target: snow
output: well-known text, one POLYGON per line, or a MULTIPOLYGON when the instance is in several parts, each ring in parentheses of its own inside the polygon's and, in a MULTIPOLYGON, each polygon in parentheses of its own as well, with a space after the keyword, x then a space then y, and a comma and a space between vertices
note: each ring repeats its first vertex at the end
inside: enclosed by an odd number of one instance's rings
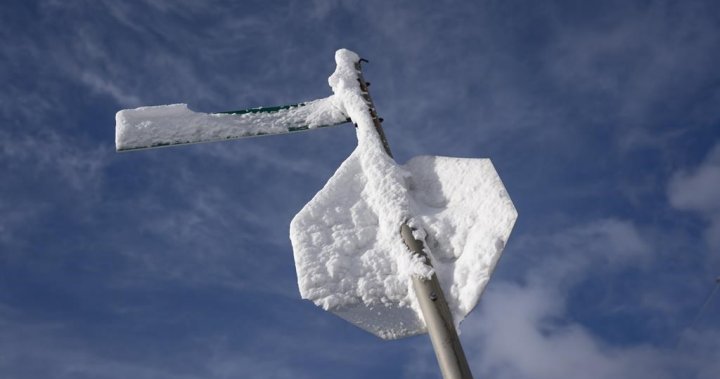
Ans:
POLYGON ((363 328, 383 338, 392 339, 425 332, 425 325, 410 283, 413 276, 428 277, 434 272, 438 275, 457 325, 474 308, 502 252, 517 215, 509 197, 489 160, 423 156, 414 158, 401 167, 385 153, 358 84, 358 71, 354 68, 360 57, 348 50, 342 49, 336 52, 337 69, 328 80, 339 108, 357 124, 358 146, 323 188, 292 220, 290 229, 301 296, 363 328), (416 230, 416 238, 423 238, 433 267, 409 251, 400 238, 400 227, 404 221, 416 230))
POLYGON ((281 133, 339 124, 345 122, 347 117, 336 104, 340 101, 334 96, 271 112, 252 112, 240 114, 203 113, 191 111, 186 104, 178 104, 143 107, 118 111, 116 115, 116 147, 118 151, 181 144, 206 142, 281 133))
POLYGON ((336 52, 336 71, 327 79, 334 95, 288 108, 240 114, 211 114, 192 111, 184 104, 145 107, 119 111, 116 116, 116 146, 118 151, 282 133, 343 123, 350 117, 357 126, 358 146, 317 194, 291 221, 290 232, 301 296, 366 330, 386 339, 393 339, 425 332, 425 325, 412 286, 412 278, 437 275, 445 294, 456 325, 474 308, 500 256, 518 215, 489 159, 478 159, 419 156, 400 166, 384 151, 359 84, 358 55, 342 48, 336 52), (416 238, 425 241, 425 250, 431 262, 409 251, 399 234, 403 222, 412 227, 416 238))

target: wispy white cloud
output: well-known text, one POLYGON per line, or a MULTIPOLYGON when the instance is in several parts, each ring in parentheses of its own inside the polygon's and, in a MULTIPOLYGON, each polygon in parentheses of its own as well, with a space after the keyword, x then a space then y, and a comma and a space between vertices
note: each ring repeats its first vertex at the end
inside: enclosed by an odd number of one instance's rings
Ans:
POLYGON ((318 156, 326 155, 332 159, 326 164, 312 165, 305 155, 323 144, 324 137, 318 136, 319 140, 286 156, 286 143, 292 143, 292 137, 268 143, 242 141, 213 145, 202 145, 151 152, 116 155, 115 162, 130 160, 137 162, 134 170, 126 174, 147 185, 134 187, 108 204, 116 220, 123 220, 122 225, 109 233, 111 249, 129 260, 128 271, 112 277, 114 285, 121 287, 147 286, 160 280, 192 287, 214 285, 236 290, 250 290, 296 298, 297 290, 294 274, 285 271, 292 260, 288 231, 290 218, 314 193, 295 190, 299 179, 305 185, 313 181, 319 190, 335 168, 332 161, 342 160, 334 151, 317 151, 318 156))
POLYGON ((564 320, 565 293, 558 291, 509 284, 497 285, 483 300, 482 311, 482 320, 466 326, 467 340, 480 344, 470 350, 476 362, 475 369, 478 376, 501 378, 547 378, 570 377, 597 378, 626 377, 643 378, 665 378, 671 376, 659 364, 651 349, 645 346, 631 347, 613 347, 606 344, 579 323, 564 320))
POLYGON ((76 191, 83 191, 90 197, 101 181, 104 174, 103 170, 107 164, 107 149, 100 146, 90 144, 86 141, 70 139, 51 130, 48 130, 38 135, 25 135, 0 131, 0 155, 10 167, 18 167, 23 166, 25 170, 34 172, 38 175, 45 175, 60 179, 67 186, 76 191))
POLYGON ((614 219, 601 219, 587 223, 564 228, 545 234, 528 234, 519 236, 513 241, 516 251, 512 259, 525 269, 524 278, 530 282, 566 289, 576 284, 589 274, 602 275, 606 272, 621 270, 629 266, 641 267, 652 262, 653 256, 651 246, 635 225, 629 221, 614 219))
MULTIPOLYGON (((4 337, 0 342, 0 372, 9 377, 36 379, 51 377, 60 379, 83 378, 114 379, 128 378, 149 379, 167 379, 171 378, 188 379, 219 379, 235 377, 257 377, 278 378, 309 377, 303 373, 293 376, 294 367, 284 359, 275 359, 264 351, 248 351, 236 352, 200 342, 192 347, 193 355, 183 359, 181 356, 169 357, 162 351, 140 347, 154 359, 128 359, 121 349, 115 350, 116 346, 110 341, 105 341, 102 348, 90 345, 77 336, 72 328, 59 322, 46 323, 40 322, 23 322, 6 318, 0 312, 0 330, 4 337)), ((139 340, 132 343, 141 345, 139 340)))
POLYGON ((673 117, 678 109, 690 109, 705 116, 686 119, 685 129, 707 127, 707 113, 714 114, 713 120, 718 116, 717 106, 699 98, 717 97, 717 91, 708 92, 707 77, 720 78, 714 69, 720 61, 720 55, 711 47, 720 43, 718 24, 706 16, 713 11, 708 3, 681 4, 660 1, 642 5, 626 3, 612 10, 613 16, 595 19, 586 28, 556 20, 556 33, 544 56, 544 70, 556 83, 577 96, 595 99, 593 103, 584 102, 589 122, 606 121, 609 125, 624 125, 615 129, 615 144, 624 149, 666 146, 673 135, 689 131, 669 130, 668 123, 677 123, 673 117))
MULTIPOLYGON (((720 247, 720 190, 720 144, 716 144, 714 148, 708 153, 704 161, 694 168, 690 169, 683 169, 675 172, 668 186, 668 196, 671 205, 677 209, 695 212, 705 218, 708 223, 705 233, 705 238, 709 246, 717 252, 720 247)), ((719 254, 713 254, 716 260, 720 259, 719 254)))
MULTIPOLYGON (((720 344, 710 339, 690 342, 681 350, 646 343, 634 344, 617 344, 605 339, 582 321, 573 317, 570 294, 589 281, 609 281, 623 271, 653 259, 651 245, 632 223, 616 220, 603 220, 570 228, 551 235, 522 238, 519 244, 511 245, 511 249, 524 251, 522 256, 531 261, 517 280, 502 280, 491 285, 482 300, 477 315, 468 318, 462 325, 462 336, 476 376, 500 378, 552 378, 563 377, 608 378, 614 377, 657 378, 693 377, 706 378, 720 354, 720 344), (703 358, 696 359, 694 353, 702 350, 703 358), (535 260, 530 254, 538 256, 535 260)), ((605 303, 603 298, 595 298, 588 303, 605 303)), ((606 303, 604 312, 610 312, 606 303)), ((718 332, 708 328, 710 334, 718 332)))
MULTIPOLYGON (((187 321, 195 319, 189 303, 172 304, 162 303, 174 310, 169 314, 156 314, 152 312, 140 315, 119 312, 103 322, 84 325, 76 320, 59 317, 27 317, 22 310, 0 303, 0 370, 6 377, 31 379, 54 378, 66 379, 85 378, 118 379, 124 378, 153 379, 179 378, 186 379, 269 378, 277 379, 294 378, 340 377, 340 373, 346 373, 345 377, 363 378, 361 371, 380 363, 358 360, 355 356, 367 356, 388 349, 375 337, 346 340, 340 336, 320 333, 326 326, 328 316, 320 317, 322 310, 305 307, 294 308, 295 313, 289 314, 286 309, 269 307, 260 313, 271 319, 251 326, 241 326, 233 321, 237 317, 220 316, 223 325, 201 325, 188 328, 187 321), (175 333, 166 334, 157 330, 170 324, 180 328, 175 333), (297 319, 307 320, 303 328, 297 328, 297 319)), ((243 307, 233 308, 239 313, 249 312, 243 307)))
MULTIPOLYGON (((106 150, 83 139, 73 139, 50 130, 35 135, 13 133, 0 130, 0 166, 5 173, 0 191, 0 210, 3 215, 0 225, 0 241, 8 248, 33 244, 27 237, 37 232, 36 225, 53 212, 63 211, 65 215, 90 209, 97 204, 100 199, 98 192, 102 185, 108 163, 106 150)), ((15 250, 10 248, 8 253, 15 250)))
POLYGON ((98 93, 110 95, 114 99, 120 104, 129 107, 137 106, 141 105, 140 99, 136 96, 127 93, 116 84, 109 82, 105 79, 99 77, 95 74, 88 72, 84 72, 79 79, 93 90, 98 93))

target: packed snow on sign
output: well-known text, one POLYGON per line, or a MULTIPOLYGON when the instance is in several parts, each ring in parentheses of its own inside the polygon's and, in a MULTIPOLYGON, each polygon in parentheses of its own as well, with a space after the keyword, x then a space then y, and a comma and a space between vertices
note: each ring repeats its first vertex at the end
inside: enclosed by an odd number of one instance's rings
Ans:
POLYGON ((517 215, 509 197, 489 160, 423 156, 414 158, 400 167, 384 151, 357 83, 358 75, 355 65, 359 58, 347 49, 336 52, 337 70, 328 80, 343 110, 357 125, 358 146, 323 188, 292 220, 290 236, 295 256, 299 287, 302 297, 383 338, 392 339, 425 332, 425 325, 411 287, 411 276, 429 277, 434 269, 443 288, 456 323, 460 322, 476 304, 501 254, 517 215), (416 237, 424 239, 433 267, 409 251, 400 238, 400 227, 404 221, 417 230, 416 237))
POLYGON ((197 143, 283 133, 319 127, 336 125, 346 122, 347 117, 336 104, 338 100, 334 95, 326 98, 304 103, 289 107, 274 108, 270 111, 256 109, 243 111, 243 114, 209 113, 195 112, 189 109, 186 104, 178 104, 142 107, 134 109, 120 110, 116 115, 116 147, 118 151, 192 143, 197 143))

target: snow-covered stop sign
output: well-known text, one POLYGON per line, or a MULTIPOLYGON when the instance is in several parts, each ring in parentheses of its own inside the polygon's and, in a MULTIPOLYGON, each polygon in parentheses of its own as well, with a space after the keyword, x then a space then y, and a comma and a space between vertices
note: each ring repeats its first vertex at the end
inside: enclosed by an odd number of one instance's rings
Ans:
POLYGON ((359 57, 345 49, 336 53, 337 70, 329 79, 339 106, 357 124, 358 146, 327 183, 291 222, 291 237, 301 295, 323 308, 382 338, 393 339, 425 332, 425 324, 411 286, 411 275, 430 277, 433 269, 439 278, 455 322, 459 323, 475 306, 500 256, 517 217, 517 213, 490 160, 426 156, 415 157, 401 167, 382 151, 367 108, 357 84, 358 74, 353 65, 359 57), (408 251, 400 239, 400 226, 404 222, 415 228, 416 237, 425 241, 425 249, 432 262, 432 268, 408 251))
MULTIPOLYGON (((380 235, 379 216, 367 196, 368 180, 362 169, 357 150, 341 166, 327 184, 296 216, 291 224, 291 234, 301 295, 325 309, 382 338, 393 339, 425 332, 425 326, 411 289, 407 272, 380 235)), ((475 306, 501 254, 517 216, 515 209, 490 160, 421 156, 413 159, 401 167, 407 171, 406 181, 411 207, 421 228, 426 232, 425 242, 455 321, 459 323, 475 306)))

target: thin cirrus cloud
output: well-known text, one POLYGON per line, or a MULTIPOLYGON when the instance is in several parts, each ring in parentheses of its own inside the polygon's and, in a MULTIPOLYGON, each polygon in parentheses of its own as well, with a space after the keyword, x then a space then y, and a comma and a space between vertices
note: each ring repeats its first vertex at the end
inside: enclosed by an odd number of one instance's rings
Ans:
MULTIPOLYGON (((677 209, 694 212, 704 218, 708 224, 704 236, 709 246, 717 252, 720 247, 720 191, 717 190, 720 186, 720 144, 714 147, 697 167, 677 171, 673 176, 668 187, 668 193, 670 204, 677 209)), ((714 260, 720 259, 717 254, 713 254, 714 260)))

